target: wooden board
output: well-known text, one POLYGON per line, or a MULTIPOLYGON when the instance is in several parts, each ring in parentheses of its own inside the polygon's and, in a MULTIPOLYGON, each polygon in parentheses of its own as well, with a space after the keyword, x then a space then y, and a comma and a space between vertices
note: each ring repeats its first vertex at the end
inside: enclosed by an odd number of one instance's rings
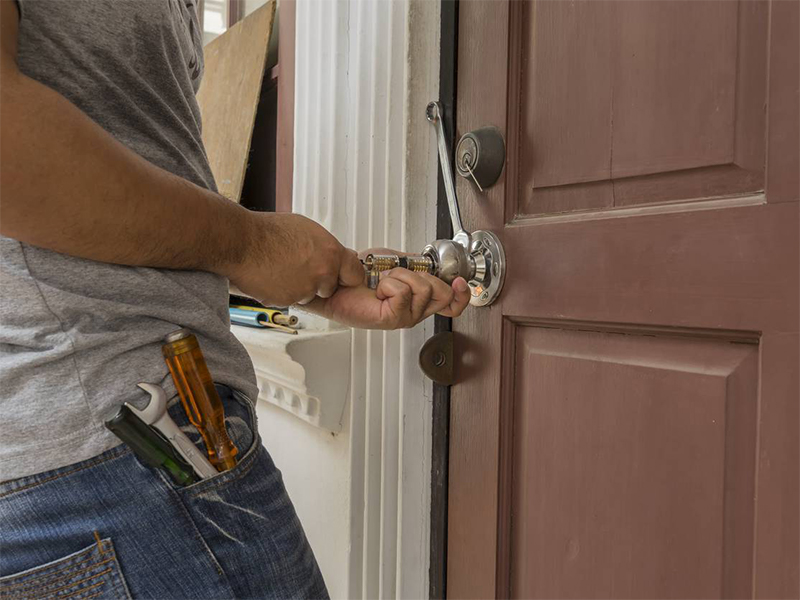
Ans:
POLYGON ((205 73, 198 96, 203 122, 203 139, 211 166, 220 194, 238 202, 241 196, 264 72, 275 9, 275 1, 270 1, 262 7, 205 46, 205 73))
POLYGON ((282 0, 278 25, 279 31, 279 51, 278 102, 276 155, 276 212, 291 212, 293 183, 294 113, 295 52, 296 0, 282 0))

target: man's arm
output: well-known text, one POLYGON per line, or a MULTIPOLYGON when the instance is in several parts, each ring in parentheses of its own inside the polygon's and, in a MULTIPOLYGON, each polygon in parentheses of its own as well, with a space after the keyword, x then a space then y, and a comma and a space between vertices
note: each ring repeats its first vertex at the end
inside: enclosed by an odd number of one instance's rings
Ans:
POLYGON ((136 266, 205 270, 229 277, 241 288, 271 303, 289 304, 319 295, 330 296, 339 284, 356 285, 363 280, 363 269, 355 256, 340 245, 325 229, 300 216, 253 213, 226 199, 155 166, 125 147, 57 92, 20 73, 16 63, 18 18, 16 5, 8 0, 0 1, 0 233, 30 244, 87 259, 136 266))
POLYGON ((201 269, 220 272, 242 259, 242 237, 251 235, 243 208, 150 164, 117 141, 58 93, 20 73, 16 65, 17 19, 15 3, 0 1, 0 44, 0 130, 3 134, 0 149, 1 234, 60 252, 101 261, 143 266, 201 269))
POLYGON ((411 326, 435 312, 458 317, 470 299, 465 281, 459 280, 451 287, 434 277, 400 270, 386 274, 375 292, 364 287, 364 270, 355 253, 345 248, 324 228, 300 215, 253 212, 147 162, 120 143, 57 92, 21 74, 16 63, 18 15, 12 0, 0 0, 0 233, 24 242, 74 256, 124 265, 203 270, 226 276, 240 289, 268 305, 286 306, 299 302, 311 302, 308 309, 352 326, 388 329, 411 326))

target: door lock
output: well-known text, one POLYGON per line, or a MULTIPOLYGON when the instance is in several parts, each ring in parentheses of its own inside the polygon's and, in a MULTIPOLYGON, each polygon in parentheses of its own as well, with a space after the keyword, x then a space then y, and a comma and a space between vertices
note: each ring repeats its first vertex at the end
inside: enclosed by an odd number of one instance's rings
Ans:
POLYGON ((499 129, 492 126, 487 126, 472 131, 462 136, 456 148, 456 169, 459 175, 474 182, 481 192, 495 184, 501 175, 505 161, 505 149, 503 137, 499 129))
MULTIPOLYGON (((452 165, 442 120, 441 106, 439 102, 431 102, 427 107, 426 116, 436 129, 439 156, 454 235, 452 240, 437 240, 425 247, 420 255, 370 255, 363 261, 367 275, 368 285, 373 288, 377 287, 380 272, 398 267, 432 274, 451 284, 459 275, 468 282, 471 293, 470 303, 474 306, 488 306, 499 296, 503 286, 506 267, 505 253, 498 237, 490 231, 479 230, 469 234, 462 225, 452 172, 452 165)), ((472 136, 482 148, 476 156, 477 163, 468 165, 476 175, 476 183, 482 180, 491 186, 487 173, 491 174, 487 166, 480 167, 481 155, 497 155, 496 149, 487 153, 483 134, 477 135, 480 129, 463 137, 472 136)), ((496 144, 496 140, 487 144, 496 144)))

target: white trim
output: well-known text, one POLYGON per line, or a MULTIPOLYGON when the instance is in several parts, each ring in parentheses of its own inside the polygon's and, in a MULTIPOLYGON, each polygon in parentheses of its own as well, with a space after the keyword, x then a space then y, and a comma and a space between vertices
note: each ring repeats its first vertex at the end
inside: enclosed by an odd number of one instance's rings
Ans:
POLYGON ((253 362, 259 391, 258 399, 279 407, 314 426, 333 433, 341 432, 349 384, 346 374, 350 372, 350 358, 351 336, 349 330, 339 329, 330 331, 300 330, 296 336, 281 332, 233 326, 232 332, 246 348, 253 362))
MULTIPOLYGON (((385 246, 418 251, 435 236, 436 165, 435 138, 424 116, 426 103, 438 94, 439 3, 422 0, 297 0, 294 210, 321 222, 345 244, 357 248, 385 246)), ((350 390, 350 540, 342 540, 342 552, 349 552, 348 598, 427 597, 428 588, 431 420, 430 385, 417 367, 417 355, 423 340, 432 333, 432 323, 428 322, 412 330, 400 332, 352 332, 351 367, 347 383, 350 390)), ((335 324, 316 323, 315 328, 339 329, 335 324)))

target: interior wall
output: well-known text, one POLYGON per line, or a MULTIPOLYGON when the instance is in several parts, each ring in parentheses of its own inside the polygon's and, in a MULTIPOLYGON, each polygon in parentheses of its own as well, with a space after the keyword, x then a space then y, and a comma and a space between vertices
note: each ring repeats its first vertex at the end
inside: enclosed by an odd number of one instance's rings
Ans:
POLYGON ((247 15, 264 5, 269 0, 244 0, 244 15, 247 15))

